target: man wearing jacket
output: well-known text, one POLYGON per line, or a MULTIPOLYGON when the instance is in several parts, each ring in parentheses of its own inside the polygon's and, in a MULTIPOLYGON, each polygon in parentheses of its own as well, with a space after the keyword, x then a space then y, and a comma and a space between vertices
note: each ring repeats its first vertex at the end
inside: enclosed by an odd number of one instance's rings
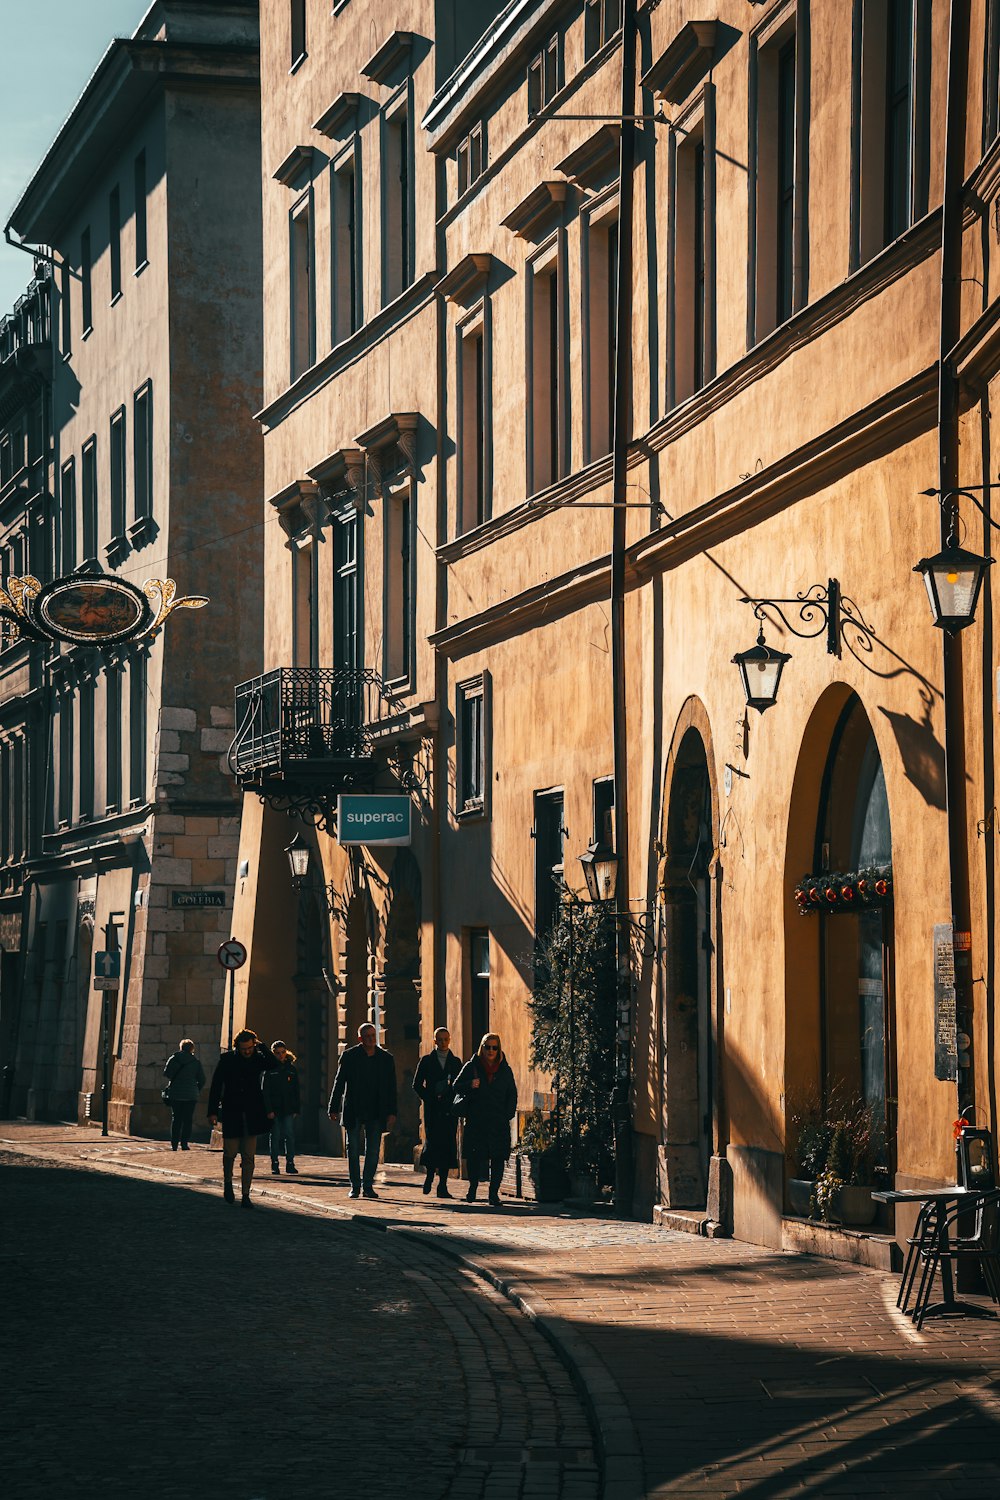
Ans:
POLYGON ((373 1185, 382 1135, 396 1123, 397 1085, 394 1059, 391 1054, 377 1045, 377 1033, 374 1025, 367 1023, 359 1027, 359 1044, 344 1051, 334 1082, 328 1106, 329 1118, 336 1123, 343 1113, 343 1125, 347 1139, 351 1198, 377 1199, 373 1185), (365 1145, 364 1173, 362 1178, 360 1161, 363 1136, 365 1145))
POLYGON ((208 1107, 208 1120, 213 1129, 220 1114, 222 1118, 224 1197, 227 1202, 234 1202, 233 1175, 236 1154, 241 1155, 242 1206, 251 1207, 250 1193, 254 1170, 257 1136, 268 1132, 273 1113, 266 1108, 261 1086, 263 1075, 278 1067, 277 1059, 262 1045, 253 1030, 241 1030, 236 1036, 233 1051, 224 1053, 217 1064, 211 1084, 208 1107))

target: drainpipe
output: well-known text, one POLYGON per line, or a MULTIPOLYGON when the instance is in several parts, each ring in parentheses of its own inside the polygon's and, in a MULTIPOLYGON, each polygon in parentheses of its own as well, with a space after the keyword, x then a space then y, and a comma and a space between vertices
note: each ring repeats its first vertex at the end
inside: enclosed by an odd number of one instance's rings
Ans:
POLYGON ((627 540, 627 465, 631 396, 633 249, 633 210, 635 155, 635 57, 637 41, 636 0, 625 0, 622 36, 620 176, 616 305, 616 339, 612 449, 612 477, 613 525, 610 604, 613 711, 613 754, 616 846, 619 856, 616 898, 617 1021, 616 1078, 612 1104, 615 1151, 615 1202, 618 1215, 631 1216, 634 1182, 631 1098, 632 988, 629 889, 629 832, 625 631, 625 551, 627 540))
MULTIPOLYGON (((959 382, 953 352, 961 336, 962 238, 964 155, 967 112, 967 64, 969 56, 969 0, 952 0, 950 15, 942 224, 938 420, 942 547, 946 544, 958 512, 959 456, 959 382)), ((946 804, 951 909, 953 929, 957 1032, 968 1038, 968 1048, 960 1051, 967 1063, 957 1067, 957 1100, 959 1113, 976 1102, 972 1047, 973 1031, 973 999, 970 939, 971 925, 967 820, 962 639, 943 631, 944 739, 946 804)))

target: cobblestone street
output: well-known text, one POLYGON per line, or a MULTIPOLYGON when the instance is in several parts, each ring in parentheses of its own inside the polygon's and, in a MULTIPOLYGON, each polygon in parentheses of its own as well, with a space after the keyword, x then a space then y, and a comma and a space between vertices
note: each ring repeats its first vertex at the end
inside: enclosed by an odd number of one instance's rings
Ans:
POLYGON ((298 1178, 272 1177, 259 1157, 253 1215, 221 1204, 219 1156, 202 1146, 175 1155, 156 1142, 100 1137, 91 1131, 3 1122, 7 1286, 17 1285, 7 1326, 23 1372, 8 1421, 35 1431, 41 1405, 64 1412, 51 1443, 5 1445, 16 1478, 8 1496, 131 1495, 140 1500, 202 1493, 276 1500, 298 1496, 393 1495, 582 1500, 599 1492, 594 1452, 601 1456, 606 1500, 675 1496, 892 1496, 994 1500, 1000 1492, 1000 1326, 993 1318, 930 1321, 919 1334, 894 1308, 897 1278, 835 1262, 510 1202, 500 1211, 422 1198, 414 1173, 388 1168, 376 1203, 350 1203, 342 1161, 302 1156, 298 1178), (568 1374, 585 1394, 595 1443, 568 1374))

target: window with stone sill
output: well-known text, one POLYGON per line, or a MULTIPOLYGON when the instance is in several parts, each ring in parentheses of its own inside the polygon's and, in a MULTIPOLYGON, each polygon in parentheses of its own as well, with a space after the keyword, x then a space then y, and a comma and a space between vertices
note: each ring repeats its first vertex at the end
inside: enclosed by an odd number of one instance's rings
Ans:
POLYGON ((529 62, 527 72, 528 102, 528 118, 532 119, 551 102, 562 86, 563 76, 562 36, 557 32, 548 39, 544 46, 529 62))
POLYGON ((152 382, 146 381, 133 395, 133 522, 128 528, 128 539, 134 546, 149 539, 155 529, 153 518, 153 427, 152 382))
POLYGON ((82 564, 93 570, 97 567, 98 547, 98 498, 97 437, 93 434, 83 445, 81 469, 82 509, 82 545, 83 553, 82 564))
POLYGON ((62 574, 67 574, 73 571, 76 565, 77 538, 76 533, 76 490, 75 459, 71 458, 62 466, 60 478, 60 503, 59 554, 62 574))
POLYGON ((127 551, 126 526, 126 410, 122 407, 111 417, 109 433, 110 518, 111 536, 105 547, 105 554, 112 564, 119 560, 127 551))
POLYGON ((585 59, 589 59, 605 45, 620 28, 622 23, 622 0, 586 0, 585 13, 585 59))
POLYGON ((88 226, 81 234, 80 268, 81 286, 81 315, 82 331, 84 336, 90 333, 93 327, 92 298, 92 264, 91 233, 88 226))
POLYGON ((121 211, 120 188, 116 185, 109 194, 108 219, 110 273, 110 299, 113 304, 122 295, 121 254, 121 211))
POLYGON ((456 811, 459 817, 480 816, 485 813, 488 782, 489 692, 488 677, 485 673, 458 684, 456 696, 457 757, 456 811))
POLYGON ((462 196, 482 175, 486 168, 487 158, 485 125, 480 121, 459 144, 456 152, 457 172, 457 195, 462 196))
POLYGON ((298 67, 307 55, 306 14, 306 0, 290 0, 289 14, 290 34, 290 70, 298 67))

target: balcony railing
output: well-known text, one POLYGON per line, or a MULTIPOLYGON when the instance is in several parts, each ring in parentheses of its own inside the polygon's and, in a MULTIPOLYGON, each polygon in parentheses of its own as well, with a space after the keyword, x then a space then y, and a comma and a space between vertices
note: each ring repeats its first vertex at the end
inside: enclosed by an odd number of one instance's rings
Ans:
POLYGON ((230 765, 237 778, 263 773, 327 777, 338 767, 372 760, 372 726, 384 717, 387 699, 380 676, 371 669, 353 670, 329 668, 279 668, 237 686, 235 694, 236 733, 230 753, 230 765))

